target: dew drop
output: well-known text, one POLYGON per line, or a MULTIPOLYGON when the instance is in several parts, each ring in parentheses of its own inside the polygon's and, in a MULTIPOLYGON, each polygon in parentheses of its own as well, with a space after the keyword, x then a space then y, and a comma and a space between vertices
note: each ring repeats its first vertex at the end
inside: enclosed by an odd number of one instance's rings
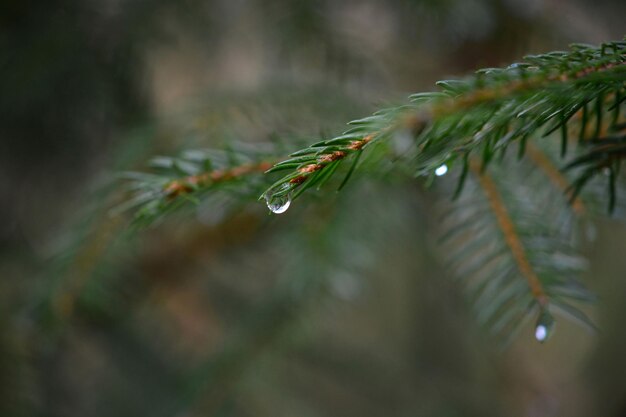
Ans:
POLYGON ((436 176, 442 176, 446 174, 448 170, 448 168, 446 164, 443 164, 436 168, 435 173, 436 176))
POLYGON ((547 329, 544 325, 538 325, 536 328, 535 332, 535 336, 538 341, 542 342, 546 339, 548 334, 547 329))
POLYGON ((287 211, 291 203, 291 195, 286 191, 290 188, 288 184, 284 184, 277 190, 268 192, 265 196, 266 204, 270 211, 276 214, 281 214, 287 211))
POLYGON ((546 308, 543 308, 539 316, 535 329, 535 336, 536 340, 542 343, 546 341, 552 334, 555 322, 553 317, 546 308))

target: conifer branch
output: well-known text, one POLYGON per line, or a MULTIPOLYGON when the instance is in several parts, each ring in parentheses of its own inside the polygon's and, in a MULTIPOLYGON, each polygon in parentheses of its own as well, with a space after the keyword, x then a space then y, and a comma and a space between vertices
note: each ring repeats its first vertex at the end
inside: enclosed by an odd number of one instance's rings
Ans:
POLYGON ((539 305, 544 309, 547 305, 549 300, 538 277, 528 259, 525 251, 514 225, 495 184, 488 174, 482 172, 478 163, 473 160, 470 165, 471 172, 477 177, 478 182, 483 190, 496 219, 499 227, 521 274, 526 280, 533 296, 539 305))
MULTIPOLYGON (((565 195, 567 195, 570 185, 567 179, 547 156, 545 153, 533 144, 528 144, 527 153, 530 160, 542 171, 555 187, 565 195)), ((582 216, 586 214, 587 210, 584 203, 580 197, 574 197, 571 201, 572 208, 578 216, 582 216)))
MULTIPOLYGON (((443 163, 450 163, 464 154, 481 152, 483 166, 487 165, 497 151, 504 151, 512 142, 535 134, 546 125, 544 136, 560 129, 567 138, 567 123, 591 102, 596 107, 596 130, 588 137, 599 139, 603 133, 602 116, 605 98, 613 96, 618 113, 622 100, 626 79, 626 41, 606 43, 596 48, 585 45, 573 45, 571 52, 556 52, 526 57, 524 62, 511 65, 505 69, 484 69, 468 79, 441 81, 436 84, 443 90, 438 93, 423 93, 412 95, 410 104, 381 111, 369 117, 351 122, 352 128, 335 138, 317 143, 292 154, 292 158, 279 163, 271 170, 296 169, 272 186, 263 196, 267 199, 274 196, 299 195, 327 170, 333 169, 334 162, 348 158, 357 151, 365 150, 371 143, 391 137, 397 131, 407 131, 413 135, 416 145, 417 173, 427 174, 443 163)), ((581 130, 587 129, 587 120, 583 120, 581 130)))
POLYGON ((245 144, 235 144, 237 148, 224 150, 200 150, 186 151, 179 157, 155 157, 150 164, 158 171, 150 174, 134 172, 129 172, 122 175, 128 188, 134 196, 114 208, 115 213, 135 209, 134 223, 139 226, 151 224, 158 218, 191 202, 196 202, 209 193, 227 189, 236 194, 253 195, 265 186, 263 173, 272 167, 272 161, 277 159, 271 154, 254 149, 249 149, 245 144))
POLYGON ((384 156, 394 157, 394 142, 398 137, 409 138, 412 146, 404 152, 397 166, 408 167, 417 176, 426 176, 430 181, 461 165, 454 197, 461 195, 467 183, 482 190, 482 198, 465 197, 455 202, 448 221, 443 225, 451 263, 457 266, 462 275, 470 276, 480 320, 497 332, 510 332, 539 307, 538 339, 545 340, 552 325, 549 309, 556 309, 592 326, 586 316, 569 302, 588 301, 593 298, 577 279, 585 264, 572 240, 573 217, 592 214, 593 205, 587 202, 589 196, 600 197, 611 211, 616 207, 620 163, 626 156, 626 122, 621 112, 626 96, 626 41, 615 41, 598 46, 572 45, 570 51, 528 56, 521 62, 502 68, 483 69, 464 79, 437 82, 441 91, 411 95, 409 103, 381 110, 368 117, 350 122, 350 128, 339 136, 314 143, 272 165, 267 161, 276 161, 276 149, 262 154, 229 150, 185 154, 179 158, 158 158, 155 163, 162 171, 156 175, 130 173, 134 197, 120 208, 141 208, 135 218, 147 222, 202 195, 226 187, 246 199, 266 188, 261 195, 272 212, 283 213, 300 194, 314 186, 320 187, 343 170, 340 190, 376 149, 384 156), (526 189, 532 181, 538 189, 554 189, 570 198, 571 207, 555 208, 549 205, 551 193, 539 200, 534 189, 526 189), (529 163, 516 166, 505 153, 515 143, 519 145, 518 158, 529 163), (596 183, 596 178, 608 177, 608 187, 601 194, 594 185, 587 194, 583 188, 596 183), (565 167, 560 170, 552 160, 558 159, 549 148, 556 142, 565 167), (275 172, 289 171, 267 188, 267 179, 275 172), (570 145, 573 137, 578 139, 576 149, 570 145), (342 170, 342 163, 349 160, 349 166, 342 170), (264 171, 270 176, 255 175, 264 171))
POLYGON ((261 161, 263 162, 252 164, 244 164, 228 169, 224 169, 193 175, 180 179, 174 180, 167 184, 164 190, 164 197, 170 200, 192 192, 197 188, 206 187, 227 181, 237 180, 247 175, 258 173, 263 173, 272 167, 272 163, 261 161))
MULTIPOLYGON (((477 319, 495 334, 507 338, 513 335, 524 321, 539 311, 538 320, 551 321, 550 311, 563 308, 575 315, 578 321, 590 328, 594 326, 576 304, 588 302, 593 299, 580 280, 580 274, 585 270, 586 262, 579 252, 576 240, 572 239, 574 208, 566 205, 555 205, 551 199, 555 190, 563 191, 553 182, 546 182, 545 171, 536 169, 535 162, 531 160, 516 162, 510 154, 484 172, 477 158, 468 164, 471 175, 466 177, 465 191, 454 202, 446 201, 440 228, 442 232, 441 247, 445 263, 450 266, 452 274, 459 277, 467 288, 476 310, 477 319)), ((543 341, 550 335, 548 330, 537 338, 543 341)), ((542 149, 536 152, 548 152, 542 149)))

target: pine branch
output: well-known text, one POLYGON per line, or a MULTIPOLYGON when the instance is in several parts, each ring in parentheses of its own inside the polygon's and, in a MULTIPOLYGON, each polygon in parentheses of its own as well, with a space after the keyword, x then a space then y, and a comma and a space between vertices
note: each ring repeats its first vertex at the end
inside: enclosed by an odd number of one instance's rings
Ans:
MULTIPOLYGON (((484 169, 497 151, 504 151, 512 142, 540 133, 545 136, 557 130, 567 133, 567 123, 591 103, 595 108, 596 129, 584 139, 598 140, 602 137, 604 102, 607 97, 614 98, 613 113, 619 115, 619 108, 623 101, 626 76, 626 41, 606 43, 597 48, 585 45, 573 45, 571 52, 556 52, 525 57, 525 62, 514 64, 504 69, 492 68, 478 71, 475 76, 462 80, 438 81, 441 92, 413 94, 410 104, 381 111, 369 117, 351 122, 352 128, 335 138, 319 142, 292 154, 292 158, 278 163, 271 171, 290 169, 294 170, 270 187, 263 196, 269 202, 274 198, 297 197, 341 161, 366 151, 374 142, 388 139, 398 132, 407 132, 415 138, 417 173, 431 175, 436 168, 471 153, 480 153, 484 169)), ((581 131, 587 130, 589 120, 588 116, 581 121, 581 131)), ((607 165, 604 161, 592 167, 594 172, 607 165)), ((613 150, 614 157, 620 154, 621 147, 613 150)), ((604 148, 595 153, 603 153, 604 148)))
POLYGON ((626 95, 626 41, 615 41, 598 46, 573 45, 570 51, 528 56, 523 61, 504 68, 483 69, 464 79, 437 82, 441 92, 413 94, 409 103, 375 112, 372 116, 350 122, 350 128, 338 136, 306 146, 270 167, 269 161, 276 161, 277 147, 263 153, 247 150, 188 152, 179 158, 157 158, 153 163, 162 171, 157 175, 130 173, 133 196, 121 209, 140 207, 135 219, 147 223, 176 208, 223 188, 245 199, 257 194, 273 173, 289 171, 261 193, 272 213, 284 213, 302 192, 331 181, 338 172, 344 172, 340 190, 361 166, 375 165, 371 160, 393 159, 400 168, 409 166, 413 174, 427 177, 429 182, 460 165, 454 197, 461 196, 468 185, 478 192, 458 200, 443 227, 449 251, 449 264, 457 266, 460 274, 468 276, 480 320, 498 333, 512 334, 524 320, 539 310, 536 338, 542 341, 548 337, 553 324, 552 309, 593 327, 587 316, 570 303, 593 299, 577 278, 584 267, 574 234, 576 216, 587 216, 596 212, 596 200, 601 200, 613 211, 617 204, 621 160, 626 156, 626 122, 621 112, 626 95), (555 207, 550 201, 555 189, 572 203, 555 207), (505 152, 516 142, 522 165, 517 166, 505 152), (398 141, 408 141, 411 146, 403 148, 401 159, 394 159, 398 141), (608 177, 608 188, 598 192, 598 179, 608 177), (343 161, 351 161, 342 169, 343 161), (264 171, 270 176, 257 175, 264 171))
POLYGON ((481 174, 479 166, 477 162, 472 162, 470 166, 471 171, 477 176, 477 180, 484 192, 495 217, 520 272, 527 281, 531 292, 538 304, 542 307, 548 306, 548 298, 538 277, 529 262, 524 248, 516 231, 512 220, 505 206, 494 182, 488 174, 481 174))
MULTIPOLYGON (((543 151, 533 144, 529 144, 527 148, 527 153, 529 158, 546 176, 555 187, 565 195, 566 195, 569 189, 569 181, 560 171, 556 166, 547 156, 543 151)), ((588 212, 582 199, 577 196, 570 197, 572 208, 578 216, 583 216, 588 212)))
POLYGON ((182 195, 190 193, 194 191, 194 189, 208 187, 221 183, 240 179, 245 176, 266 171, 272 167, 271 162, 260 162, 253 164, 246 164, 235 166, 229 169, 222 169, 189 176, 169 182, 163 191, 164 198, 172 200, 182 195))
MULTIPOLYGON (((269 152, 251 148, 247 145, 239 143, 226 150, 200 150, 186 151, 178 158, 164 157, 155 157, 150 164, 158 171, 150 174, 134 172, 129 172, 121 175, 126 181, 127 188, 134 196, 113 209, 113 213, 120 213, 128 210, 135 209, 134 223, 139 226, 149 225, 166 214, 184 206, 189 202, 196 203, 203 197, 212 195, 221 190, 227 190, 242 197, 254 195, 267 185, 262 174, 273 166, 271 160, 277 160, 269 152)), ((278 145, 268 146, 273 152, 278 145)))
MULTIPOLYGON (((478 71, 475 75, 464 80, 450 80, 437 83, 442 92, 413 94, 408 104, 379 111, 372 116, 350 122, 351 128, 337 137, 318 142, 291 154, 289 158, 275 164, 266 172, 291 171, 268 188, 262 195, 270 206, 280 210, 284 205, 275 202, 290 201, 312 186, 326 183, 345 159, 354 159, 340 186, 345 185, 351 177, 361 155, 371 149, 375 143, 392 140, 397 135, 412 136, 415 147, 407 156, 413 159, 416 174, 432 177, 436 169, 444 164, 453 165, 459 159, 466 160, 468 154, 480 154, 484 170, 497 152, 502 152, 515 141, 520 141, 520 151, 524 155, 526 142, 530 136, 561 131, 563 151, 567 151, 568 124, 578 124, 583 142, 592 144, 613 142, 613 147, 596 147, 571 162, 570 167, 593 163, 573 184, 572 194, 577 195, 585 183, 604 168, 622 159, 623 136, 604 138, 606 132, 620 126, 620 108, 626 96, 624 84, 626 79, 626 41, 605 43, 598 48, 585 45, 573 45, 571 52, 557 52, 526 57, 525 61, 502 69, 491 68, 478 71), (604 103, 610 99, 614 100, 608 107, 604 103), (611 112, 611 118, 602 116, 607 112, 611 112)), ((209 166, 212 157, 208 154, 199 159, 185 156, 177 159, 160 158, 157 165, 170 170, 166 178, 131 173, 132 189, 143 191, 120 208, 125 209, 144 206, 139 217, 145 220, 159 214, 181 205, 181 197, 193 202, 197 194, 211 188, 216 183, 229 182, 237 178, 217 179, 223 174, 209 166)), ((267 166, 255 159, 238 167, 233 163, 222 169, 248 172, 248 164, 258 164, 259 169, 267 166)), ((271 152, 263 156, 266 161, 277 160, 271 152)), ((392 148, 388 145, 385 152, 390 153, 392 148)))
MULTIPOLYGON (((466 179, 466 189, 456 201, 444 203, 445 211, 440 227, 442 231, 441 248, 445 263, 451 266, 451 272, 462 280, 472 298, 478 320, 493 332, 506 338, 511 337, 525 321, 537 313, 537 339, 544 342, 549 336, 554 322, 550 312, 566 310, 589 329, 595 326, 575 304, 590 302, 593 298, 580 281, 580 274, 585 270, 586 262, 579 252, 578 243, 573 234, 576 228, 573 221, 577 213, 573 206, 553 204, 551 197, 561 184, 547 181, 549 173, 536 169, 535 160, 515 162, 513 156, 505 156, 500 163, 494 163, 489 172, 482 173, 478 161, 470 162, 470 174, 466 179)), ((534 149, 545 155, 547 150, 534 149)))

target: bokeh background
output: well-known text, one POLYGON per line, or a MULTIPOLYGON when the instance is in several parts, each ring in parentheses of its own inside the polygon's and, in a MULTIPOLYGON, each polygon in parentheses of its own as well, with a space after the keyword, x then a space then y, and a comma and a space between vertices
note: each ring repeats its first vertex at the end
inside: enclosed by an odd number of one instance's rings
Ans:
POLYGON ((431 90, 434 81, 516 61, 525 54, 566 48, 569 42, 599 43, 625 36, 626 3, 619 0, 366 0, 362 1, 268 0, 54 0, 39 2, 4 0, 0 10, 0 416, 510 416, 626 416, 626 335, 622 327, 626 311, 626 227, 610 220, 598 224, 598 242, 587 250, 591 265, 585 279, 601 298, 597 307, 589 311, 603 331, 593 336, 561 319, 553 339, 543 346, 535 342, 529 326, 504 350, 474 323, 461 290, 436 256, 432 225, 438 217, 428 193, 409 179, 358 179, 344 192, 305 196, 283 216, 269 216, 261 204, 232 204, 227 195, 148 230, 130 231, 126 216, 111 216, 108 210, 116 197, 115 172, 143 168, 151 156, 241 141, 262 142, 273 137, 317 137, 341 132, 344 123, 417 91, 431 90))

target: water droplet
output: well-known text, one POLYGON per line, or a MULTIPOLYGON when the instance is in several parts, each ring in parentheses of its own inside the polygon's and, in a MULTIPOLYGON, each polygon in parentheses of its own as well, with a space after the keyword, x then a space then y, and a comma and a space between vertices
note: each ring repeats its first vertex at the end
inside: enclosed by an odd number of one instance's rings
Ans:
POLYGON ((291 203, 291 198, 290 193, 286 191, 290 188, 289 184, 283 184, 279 189, 275 190, 271 190, 266 193, 265 198, 267 206, 271 212, 277 214, 281 214, 287 211, 291 203))
POLYGON ((448 170, 448 168, 446 164, 441 164, 435 171, 435 175, 438 176, 442 176, 446 174, 448 170))
POLYGON ((542 310, 537 321, 535 332, 535 338, 540 342, 545 342, 552 334, 555 322, 553 317, 546 308, 542 308, 542 310))
POLYGON ((548 334, 547 329, 544 325, 538 325, 536 328, 535 332, 535 336, 538 341, 542 342, 546 339, 548 334))

